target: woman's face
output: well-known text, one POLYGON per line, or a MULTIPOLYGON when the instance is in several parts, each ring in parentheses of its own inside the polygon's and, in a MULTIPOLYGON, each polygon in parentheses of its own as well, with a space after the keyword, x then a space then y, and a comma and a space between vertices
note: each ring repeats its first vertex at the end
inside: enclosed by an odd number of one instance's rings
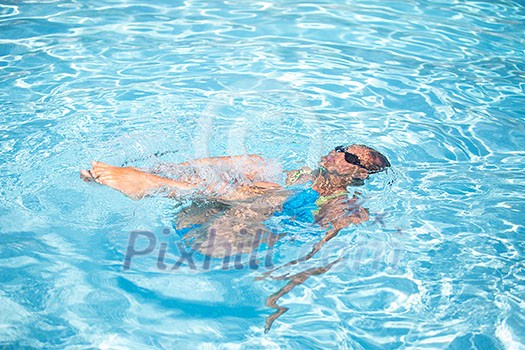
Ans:
POLYGON ((361 166, 349 163, 345 159, 345 153, 332 150, 330 153, 322 157, 318 165, 322 167, 331 174, 345 177, 349 177, 363 180, 368 177, 368 171, 361 166))
POLYGON ((336 175, 346 178, 350 180, 355 179, 365 180, 369 174, 381 171, 390 166, 388 159, 384 155, 373 149, 363 145, 352 145, 347 147, 338 147, 327 155, 321 158, 319 165, 324 168, 330 173, 336 175))

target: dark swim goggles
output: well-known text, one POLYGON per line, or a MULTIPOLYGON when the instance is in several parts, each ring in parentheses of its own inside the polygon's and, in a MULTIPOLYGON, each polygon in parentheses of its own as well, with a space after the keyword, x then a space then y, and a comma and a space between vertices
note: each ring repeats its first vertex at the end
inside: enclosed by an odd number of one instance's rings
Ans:
POLYGON ((336 152, 344 152, 345 161, 348 163, 364 168, 365 168, 361 163, 358 156, 352 153, 346 151, 346 147, 344 146, 338 146, 334 148, 336 152))

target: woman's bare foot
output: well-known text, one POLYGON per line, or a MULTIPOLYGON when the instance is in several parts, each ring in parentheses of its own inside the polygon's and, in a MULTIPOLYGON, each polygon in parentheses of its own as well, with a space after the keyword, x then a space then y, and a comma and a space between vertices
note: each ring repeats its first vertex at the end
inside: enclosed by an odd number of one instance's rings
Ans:
POLYGON ((147 173, 132 167, 119 167, 113 166, 100 162, 91 162, 92 169, 88 170, 81 170, 80 175, 83 180, 87 182, 96 182, 119 191, 133 199, 139 199, 164 186, 169 186, 169 179, 164 179, 155 175, 147 173))

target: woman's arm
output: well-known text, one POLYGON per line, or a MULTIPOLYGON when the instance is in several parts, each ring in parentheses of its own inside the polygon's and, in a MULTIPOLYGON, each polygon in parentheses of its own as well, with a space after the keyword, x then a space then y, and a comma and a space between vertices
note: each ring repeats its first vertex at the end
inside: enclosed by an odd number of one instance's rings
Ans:
MULTIPOLYGON (((284 267, 297 264, 310 259, 324 246, 324 244, 336 236, 344 228, 352 224, 358 224, 367 221, 369 217, 368 211, 357 204, 357 197, 349 198, 345 195, 331 199, 324 203, 315 217, 316 223, 328 229, 324 237, 318 242, 317 242, 309 253, 302 257, 291 261, 275 269, 268 271, 257 279, 262 279, 269 276, 275 271, 284 267)), ((289 282, 277 292, 267 298, 266 305, 277 310, 273 314, 267 317, 265 332, 268 332, 274 321, 289 309, 276 304, 280 298, 287 294, 297 286, 303 284, 311 275, 320 275, 328 271, 331 267, 343 258, 340 258, 335 261, 323 267, 309 269, 294 275, 285 274, 281 276, 271 278, 275 280, 288 280, 289 282)))
MULTIPOLYGON (((276 270, 311 259, 328 241, 337 236, 341 229, 347 227, 351 224, 357 224, 368 221, 369 217, 368 210, 357 205, 357 197, 349 198, 345 195, 331 199, 323 204, 315 216, 315 222, 321 226, 328 229, 324 237, 314 245, 311 251, 303 257, 293 260, 272 270, 266 272, 261 276, 256 279, 263 279, 269 276, 276 270)), ((274 277, 274 279, 286 279, 287 275, 279 277, 274 277)))

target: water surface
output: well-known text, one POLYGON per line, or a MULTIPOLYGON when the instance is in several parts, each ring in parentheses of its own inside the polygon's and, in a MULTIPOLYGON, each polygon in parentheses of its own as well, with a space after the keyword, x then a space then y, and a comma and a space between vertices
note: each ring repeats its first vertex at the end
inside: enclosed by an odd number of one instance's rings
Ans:
MULTIPOLYGON (((521 1, 290 1, 273 2, 225 1, 1 1, 0 10, 0 345, 10 348, 203 349, 295 349, 299 348, 386 349, 399 348, 516 349, 524 348, 524 163, 524 59, 525 7, 521 1), (175 204, 164 197, 133 201, 113 191, 81 182, 77 173, 93 159, 119 165, 127 162, 143 167, 207 156, 257 153, 280 162, 286 170, 311 165, 334 146, 346 143, 363 143, 377 148, 391 160, 393 170, 377 175, 359 189, 372 216, 368 223, 346 229, 310 262, 318 266, 343 256, 348 258, 324 274, 311 278, 280 301, 290 310, 276 321, 270 333, 264 334, 264 319, 273 311, 265 306, 265 299, 284 285, 282 281, 255 281, 261 270, 192 269, 186 266, 170 272, 157 269, 155 253, 134 261, 131 270, 121 268, 131 230, 148 230, 170 243, 178 239, 172 231, 167 240, 162 229, 173 227, 175 204)), ((287 262, 307 252, 322 233, 315 229, 293 231, 275 252, 275 262, 287 262)), ((302 271, 308 266, 296 266, 290 272, 302 271)))

